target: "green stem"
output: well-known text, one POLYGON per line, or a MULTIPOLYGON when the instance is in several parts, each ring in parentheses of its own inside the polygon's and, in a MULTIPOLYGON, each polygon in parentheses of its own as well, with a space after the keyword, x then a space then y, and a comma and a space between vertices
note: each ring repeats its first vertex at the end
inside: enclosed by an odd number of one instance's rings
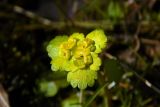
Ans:
POLYGON ((81 106, 82 107, 83 107, 83 90, 81 89, 80 91, 79 102, 81 106))
POLYGON ((109 105, 108 96, 104 96, 104 101, 105 107, 109 107, 109 105))
MULTIPOLYGON (((99 89, 98 90, 94 95, 95 96, 92 96, 90 100, 86 103, 84 107, 89 107, 89 106, 98 95, 108 84, 109 83, 106 83, 99 89)), ((108 102, 108 97, 107 100, 108 102)), ((107 106, 108 106, 108 105, 107 104, 107 106)))

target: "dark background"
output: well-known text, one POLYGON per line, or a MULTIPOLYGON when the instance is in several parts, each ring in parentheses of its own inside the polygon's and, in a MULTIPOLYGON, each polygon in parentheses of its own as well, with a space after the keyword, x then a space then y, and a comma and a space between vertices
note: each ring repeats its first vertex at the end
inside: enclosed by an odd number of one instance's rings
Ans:
MULTIPOLYGON (((160 106, 160 61, 160 0, 80 0, 1 0, 0 3, 0 81, 9 98, 9 103, 11 107, 60 107, 62 102, 70 96, 75 95, 80 90, 74 89, 69 85, 59 88, 56 95, 48 97, 40 90, 39 85, 42 81, 53 81, 61 80, 61 77, 66 78, 63 74, 58 79, 57 75, 52 72, 50 68, 50 59, 47 54, 46 49, 48 42, 56 36, 65 34, 69 35, 75 32, 81 32, 85 34, 97 28, 102 28, 105 32, 108 38, 107 50, 102 53, 103 63, 101 70, 105 75, 96 82, 95 86, 91 88, 87 88, 86 95, 86 102, 89 98, 92 92, 91 96, 95 94, 97 89, 103 85, 106 79, 116 80, 117 85, 112 90, 105 89, 103 90, 108 90, 110 94, 108 95, 110 102, 110 107, 156 107, 160 106), (124 74, 128 72, 132 74, 126 78, 118 80, 120 71, 113 68, 117 68, 123 64, 126 67, 122 66, 124 74), (105 54, 109 54, 118 58, 118 61, 110 61, 108 57, 105 57, 105 54), (145 79, 146 79, 156 86, 149 87, 144 83, 145 79), (29 12, 34 13, 30 15, 27 13, 29 12), (20 10, 16 10, 19 6, 20 10)), ((104 99, 106 95, 106 93, 102 95, 98 95, 91 105, 94 107, 105 107, 104 99)), ((58 83, 56 82, 58 86, 63 82, 58 83)))

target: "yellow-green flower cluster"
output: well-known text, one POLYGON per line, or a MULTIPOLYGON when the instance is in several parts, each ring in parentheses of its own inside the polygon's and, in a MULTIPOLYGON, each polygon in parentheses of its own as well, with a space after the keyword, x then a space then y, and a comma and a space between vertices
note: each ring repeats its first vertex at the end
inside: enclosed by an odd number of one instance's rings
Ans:
POLYGON ((47 49, 49 57, 51 57, 52 61, 51 62, 51 69, 54 71, 68 71, 67 78, 67 80, 74 88, 77 87, 81 89, 85 89, 88 86, 92 86, 94 83, 95 79, 97 79, 97 71, 98 71, 101 64, 101 60, 98 56, 99 53, 105 48, 107 40, 107 38, 103 31, 104 30, 98 29, 96 30, 95 30, 90 33, 85 37, 84 34, 80 33, 74 33, 68 37, 69 36, 58 36, 51 40, 47 47, 47 49))

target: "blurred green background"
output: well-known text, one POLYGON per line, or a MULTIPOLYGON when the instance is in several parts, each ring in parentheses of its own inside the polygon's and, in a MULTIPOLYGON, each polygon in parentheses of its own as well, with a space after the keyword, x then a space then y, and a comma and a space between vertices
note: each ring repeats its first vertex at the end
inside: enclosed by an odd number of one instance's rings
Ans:
POLYGON ((48 42, 56 36, 65 34, 69 35, 75 32, 81 32, 86 34, 94 29, 99 28, 103 29, 108 38, 107 49, 100 55, 103 63, 98 75, 99 77, 94 86, 86 89, 84 93, 84 105, 88 103, 88 107, 160 107, 160 0, 1 0, 0 3, 0 85, 4 86, 0 90, 0 105, 4 105, 1 107, 7 107, 2 100, 5 99, 4 93, 8 95, 9 105, 12 107, 80 107, 77 103, 79 96, 79 89, 73 89, 66 81, 66 74, 62 72, 60 73, 51 71, 50 64, 50 59, 47 54, 46 49, 48 42), (109 84, 107 86, 103 85, 107 83, 109 84))

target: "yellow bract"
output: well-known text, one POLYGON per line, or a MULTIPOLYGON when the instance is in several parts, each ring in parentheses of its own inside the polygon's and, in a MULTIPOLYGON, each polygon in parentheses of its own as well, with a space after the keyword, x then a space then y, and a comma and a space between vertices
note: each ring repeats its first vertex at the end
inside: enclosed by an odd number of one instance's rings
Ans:
POLYGON ((78 86, 78 88, 83 89, 84 89, 88 86, 92 86, 94 83, 95 79, 97 79, 97 72, 95 71, 83 69, 85 70, 83 70, 80 69, 74 72, 69 72, 67 76, 67 81, 71 83, 72 87, 74 88, 78 86))
POLYGON ((102 49, 104 49, 106 45, 107 39, 103 31, 101 30, 94 30, 86 36, 86 39, 82 33, 73 33, 70 37, 64 36, 59 36, 55 38, 51 41, 47 47, 48 54, 51 58, 52 59, 51 64, 52 65, 51 67, 53 71, 68 71, 67 79, 68 83, 69 81, 73 87, 79 87, 80 89, 84 89, 88 86, 92 86, 93 85, 95 80, 97 77, 97 71, 98 71, 101 64, 101 60, 98 56, 98 53, 102 52, 102 49))
POLYGON ((96 48, 95 52, 98 53, 102 52, 102 48, 103 50, 106 46, 107 38, 103 30, 99 29, 95 30, 90 33, 85 37, 88 38, 94 41, 95 43, 96 48))

